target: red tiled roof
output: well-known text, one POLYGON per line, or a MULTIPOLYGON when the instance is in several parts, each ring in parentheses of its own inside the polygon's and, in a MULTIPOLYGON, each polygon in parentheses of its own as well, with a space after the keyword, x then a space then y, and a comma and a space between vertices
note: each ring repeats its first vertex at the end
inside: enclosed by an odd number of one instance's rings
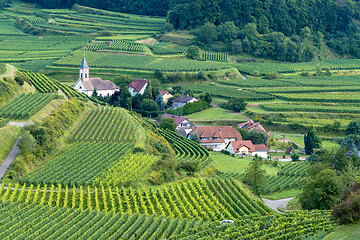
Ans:
POLYGON ((242 140, 242 138, 239 132, 235 130, 232 126, 210 126, 208 127, 197 127, 195 131, 199 138, 201 143, 215 143, 224 142, 226 137, 227 138, 234 138, 237 140, 242 140), (207 138, 207 140, 203 142, 202 138, 207 138), (220 140, 216 140, 213 138, 220 138, 220 140))
POLYGON ((141 91, 141 89, 145 86, 148 81, 149 80, 143 79, 133 79, 128 86, 129 87, 133 88, 134 90, 132 91, 137 92, 141 91))
POLYGON ((254 144, 255 150, 258 151, 268 151, 268 149, 265 144, 254 144))
POLYGON ((168 91, 160 90, 159 89, 159 94, 160 92, 161 96, 163 96, 168 93, 170 93, 168 91))
POLYGON ((257 130, 263 132, 267 133, 266 132, 266 131, 262 126, 260 123, 261 122, 255 122, 251 119, 246 122, 238 124, 239 129, 240 128, 244 128, 248 130, 249 131, 253 130, 257 130))
POLYGON ((235 152, 239 152, 239 149, 243 147, 244 146, 248 148, 250 153, 255 151, 255 148, 251 140, 241 140, 239 141, 232 141, 231 143, 233 147, 235 152))
POLYGON ((176 121, 175 122, 177 125, 178 126, 185 120, 186 120, 188 119, 183 117, 167 114, 163 114, 163 117, 172 118, 176 121))

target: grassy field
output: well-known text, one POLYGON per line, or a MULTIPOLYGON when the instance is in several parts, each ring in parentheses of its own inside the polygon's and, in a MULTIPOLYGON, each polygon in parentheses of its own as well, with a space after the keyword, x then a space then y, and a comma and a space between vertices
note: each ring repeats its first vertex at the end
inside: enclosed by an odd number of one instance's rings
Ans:
POLYGON ((53 100, 49 103, 47 105, 34 115, 28 120, 31 124, 37 122, 42 121, 61 105, 61 104, 65 102, 65 100, 63 99, 57 99, 53 100))
MULTIPOLYGON (((245 158, 238 157, 234 157, 224 154, 220 152, 210 152, 210 156, 213 161, 212 166, 223 172, 240 173, 240 174, 245 172, 247 167, 248 167, 250 162, 252 161, 253 157, 243 157, 245 158)), ((264 165, 263 167, 266 171, 268 175, 273 176, 277 175, 275 174, 281 169, 278 167, 273 167, 268 165, 264 165)))
POLYGON ((323 239, 326 240, 358 240, 360 235, 360 223, 356 223, 358 224, 346 225, 336 226, 332 233, 331 233, 323 239))
POLYGON ((297 189, 291 189, 289 190, 285 190, 281 192, 276 192, 271 194, 263 195, 262 194, 262 198, 264 198, 272 200, 276 200, 281 199, 288 198, 296 196, 301 193, 301 190, 297 189))
POLYGON ((235 120, 244 121, 248 120, 248 117, 242 114, 236 113, 233 112, 228 110, 216 107, 214 107, 195 113, 186 116, 188 119, 193 120, 200 120, 204 121, 217 120, 235 120))
POLYGON ((3 161, 13 146, 13 145, 15 141, 18 137, 20 133, 20 127, 16 126, 5 126, 1 128, 0 129, 0 164, 3 161))

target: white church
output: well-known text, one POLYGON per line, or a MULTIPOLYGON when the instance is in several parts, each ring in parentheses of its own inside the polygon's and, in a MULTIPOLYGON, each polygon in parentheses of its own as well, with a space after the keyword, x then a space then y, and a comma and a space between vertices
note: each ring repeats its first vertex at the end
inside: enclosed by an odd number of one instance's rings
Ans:
POLYGON ((89 77, 89 68, 84 55, 84 57, 81 64, 79 68, 79 78, 74 87, 77 91, 81 92, 91 97, 93 93, 93 92, 95 88, 98 95, 99 96, 110 96, 114 94, 115 92, 120 91, 120 88, 109 80, 102 80, 102 79, 98 77, 92 78, 89 77))

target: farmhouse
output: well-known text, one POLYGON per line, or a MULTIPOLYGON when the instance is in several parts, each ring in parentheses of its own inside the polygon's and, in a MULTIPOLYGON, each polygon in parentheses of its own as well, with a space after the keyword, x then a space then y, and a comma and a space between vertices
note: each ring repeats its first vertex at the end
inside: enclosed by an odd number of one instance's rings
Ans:
POLYGON ((74 87, 77 91, 81 92, 91 97, 93 93, 94 89, 95 89, 99 96, 110 96, 114 94, 115 92, 120 91, 120 88, 109 80, 105 80, 105 81, 98 77, 92 78, 90 78, 89 73, 89 68, 84 55, 84 57, 81 64, 79 68, 79 78, 74 87))
POLYGON ((226 150, 230 152, 231 154, 240 155, 249 155, 253 156, 258 155, 259 157, 266 158, 268 157, 267 153, 268 149, 265 144, 253 144, 252 141, 248 140, 240 140, 236 141, 230 141, 226 147, 226 150))
POLYGON ((173 108, 175 109, 179 107, 183 107, 185 104, 195 102, 199 100, 194 97, 193 97, 186 95, 187 96, 183 95, 181 95, 179 96, 173 100, 173 108))
POLYGON ((143 95, 145 92, 146 88, 148 84, 148 80, 146 79, 133 79, 128 86, 129 91, 131 95, 131 96, 135 96, 135 95, 139 94, 143 95))
POLYGON ((244 128, 249 131, 249 132, 254 130, 257 131, 264 132, 269 138, 269 135, 265 129, 260 123, 261 122, 256 122, 251 119, 246 122, 238 124, 239 129, 240 128, 244 128))
POLYGON ((169 97, 170 99, 173 95, 168 92, 169 91, 159 90, 159 92, 161 95, 163 99, 164 104, 167 104, 169 97))
POLYGON ((163 114, 163 117, 172 118, 175 120, 176 126, 177 124, 176 130, 178 134, 184 137, 187 137, 190 132, 192 132, 195 126, 194 124, 190 122, 187 118, 173 115, 167 114, 163 114))
POLYGON ((197 129, 190 134, 193 135, 197 135, 200 141, 200 145, 208 149, 210 148, 214 151, 220 151, 225 149, 229 142, 233 141, 242 140, 242 138, 239 132, 235 130, 232 126, 202 126, 195 128, 197 129))

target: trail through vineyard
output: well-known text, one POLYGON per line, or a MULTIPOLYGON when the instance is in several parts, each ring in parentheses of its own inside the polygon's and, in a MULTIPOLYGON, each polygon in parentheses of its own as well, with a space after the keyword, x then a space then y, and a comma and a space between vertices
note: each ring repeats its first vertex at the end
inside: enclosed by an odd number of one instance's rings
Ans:
POLYGON ((271 200, 263 198, 262 199, 267 206, 276 211, 280 213, 284 213, 280 211, 279 212, 279 208, 283 209, 287 209, 286 206, 289 201, 295 198, 296 197, 290 197, 292 198, 288 198, 276 200, 271 200))

